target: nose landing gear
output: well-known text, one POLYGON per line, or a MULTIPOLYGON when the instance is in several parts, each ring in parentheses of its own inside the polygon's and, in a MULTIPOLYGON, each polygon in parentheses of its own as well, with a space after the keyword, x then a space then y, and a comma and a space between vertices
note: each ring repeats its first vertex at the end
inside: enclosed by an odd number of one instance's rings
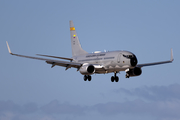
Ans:
POLYGON ((127 72, 125 77, 127 78, 131 77, 130 76, 127 72))

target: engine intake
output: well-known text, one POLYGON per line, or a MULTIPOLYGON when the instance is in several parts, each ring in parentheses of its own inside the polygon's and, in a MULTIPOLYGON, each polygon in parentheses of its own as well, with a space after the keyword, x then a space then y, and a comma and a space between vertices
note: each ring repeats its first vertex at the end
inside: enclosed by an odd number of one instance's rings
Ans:
POLYGON ((81 70, 79 70, 82 75, 92 75, 95 71, 95 67, 93 65, 85 64, 79 69, 81 70))
POLYGON ((142 74, 142 72, 141 68, 137 67, 133 68, 135 69, 130 69, 127 73, 129 77, 138 76, 142 74))
POLYGON ((138 62, 138 61, 135 55, 134 55, 133 59, 132 57, 130 61, 131 65, 132 66, 136 66, 138 62))

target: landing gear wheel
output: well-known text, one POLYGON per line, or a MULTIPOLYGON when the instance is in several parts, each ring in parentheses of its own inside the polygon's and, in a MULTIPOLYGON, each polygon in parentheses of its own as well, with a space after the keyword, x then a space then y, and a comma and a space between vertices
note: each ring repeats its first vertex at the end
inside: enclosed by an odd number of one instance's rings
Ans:
POLYGON ((84 81, 87 81, 88 78, 85 74, 84 77, 84 81))
POLYGON ((86 80, 91 81, 92 77, 89 75, 84 75, 84 81, 88 81, 86 80))
POLYGON ((114 72, 114 76, 111 77, 111 82, 115 82, 113 81, 118 82, 119 81, 119 77, 117 76, 116 75, 117 72, 114 72))
POLYGON ((88 81, 91 81, 91 76, 88 75, 88 81))
POLYGON ((116 83, 117 82, 119 81, 119 77, 116 76, 115 79, 116 83))
POLYGON ((114 82, 115 78, 113 75, 111 78, 111 82, 114 82))

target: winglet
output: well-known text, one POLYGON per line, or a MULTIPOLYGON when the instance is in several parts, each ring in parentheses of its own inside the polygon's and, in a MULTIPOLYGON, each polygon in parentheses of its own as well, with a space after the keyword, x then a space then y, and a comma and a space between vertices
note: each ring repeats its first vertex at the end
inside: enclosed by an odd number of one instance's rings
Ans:
POLYGON ((12 54, 12 53, 9 46, 8 42, 6 40, 6 42, 8 49, 9 53, 12 54))
POLYGON ((171 47, 171 60, 169 61, 173 61, 174 60, 173 55, 173 51, 171 47))

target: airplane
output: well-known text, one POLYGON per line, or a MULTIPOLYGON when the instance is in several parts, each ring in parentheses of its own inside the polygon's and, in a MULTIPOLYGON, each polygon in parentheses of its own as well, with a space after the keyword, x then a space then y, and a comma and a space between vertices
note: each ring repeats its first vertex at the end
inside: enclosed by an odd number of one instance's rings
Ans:
POLYGON ((68 70, 70 68, 76 68, 83 76, 84 74, 84 81, 91 81, 92 78, 91 75, 96 74, 101 74, 114 73, 114 76, 111 77, 111 82, 118 82, 119 78, 116 74, 120 72, 121 71, 125 71, 126 73, 125 77, 127 78, 131 77, 140 76, 142 72, 142 67, 156 65, 168 63, 172 63, 174 59, 173 56, 173 52, 171 48, 171 59, 167 61, 156 62, 152 63, 138 64, 138 61, 136 56, 132 52, 126 51, 119 51, 121 50, 115 51, 107 51, 103 52, 99 51, 96 51, 92 53, 89 53, 82 49, 81 44, 80 44, 72 19, 70 22, 69 20, 70 26, 71 45, 72 49, 72 57, 70 58, 53 56, 49 55, 35 54, 44 58, 40 57, 35 57, 17 54, 12 53, 9 46, 8 42, 6 40, 7 47, 10 54, 13 55, 21 57, 29 58, 34 59, 46 61, 47 64, 52 64, 51 69, 55 66, 60 66, 65 67, 65 70, 68 70), (56 60, 54 59, 49 59, 43 57, 56 58, 56 60))

